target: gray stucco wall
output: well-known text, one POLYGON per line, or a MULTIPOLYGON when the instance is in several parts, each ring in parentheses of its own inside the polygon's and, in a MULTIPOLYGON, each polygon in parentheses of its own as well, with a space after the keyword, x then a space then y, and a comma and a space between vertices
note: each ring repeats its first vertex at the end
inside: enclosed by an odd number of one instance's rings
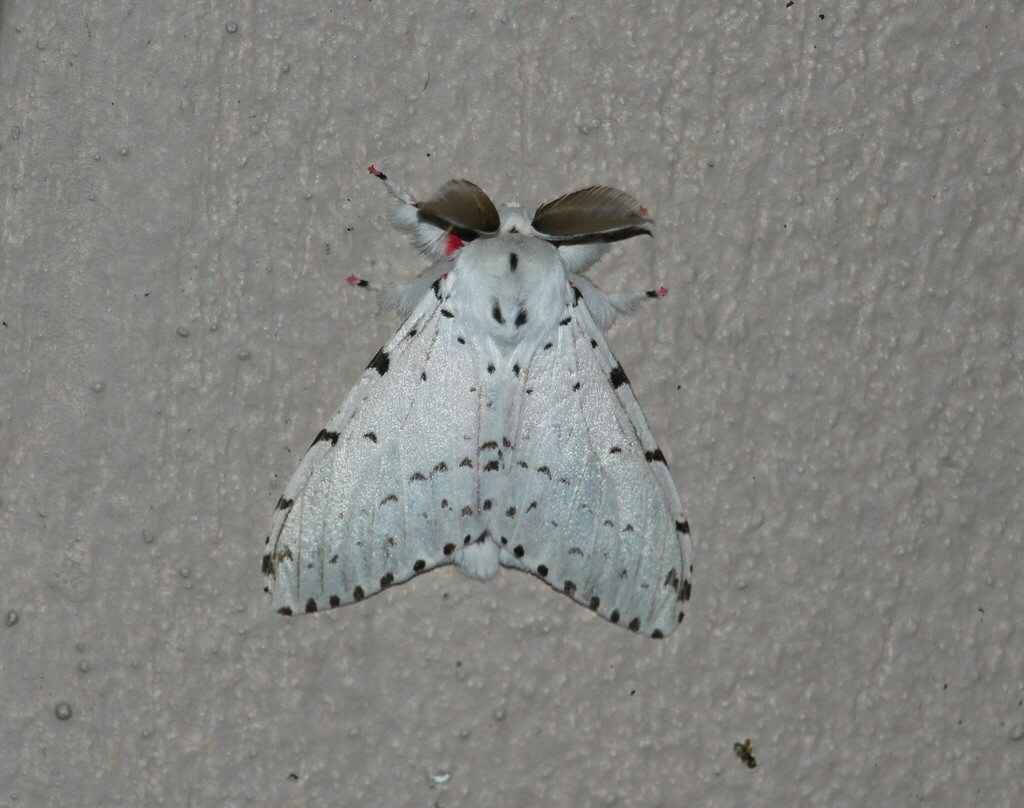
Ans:
POLYGON ((499 8, 450 2, 14 2, 3 4, 0 49, 0 614, 0 805, 441 805, 986 805, 1024 805, 1024 643, 1017 621, 1022 611, 1022 163, 1024 84, 1021 13, 1015 2, 677 3, 505 3, 499 8), (621 245, 592 274, 609 291, 668 285, 671 296, 615 327, 610 337, 669 461, 686 505, 697 549, 694 595, 685 624, 665 642, 646 640, 603 622, 530 577, 509 572, 484 585, 447 568, 344 610, 287 620, 270 612, 258 570, 271 511, 302 452, 398 322, 343 280, 353 272, 389 282, 411 278, 424 265, 385 223, 389 200, 365 169, 372 161, 423 195, 455 175, 529 207, 593 182, 626 188, 652 209, 658 236, 621 245), (749 736, 760 765, 746 769, 732 747, 749 736))

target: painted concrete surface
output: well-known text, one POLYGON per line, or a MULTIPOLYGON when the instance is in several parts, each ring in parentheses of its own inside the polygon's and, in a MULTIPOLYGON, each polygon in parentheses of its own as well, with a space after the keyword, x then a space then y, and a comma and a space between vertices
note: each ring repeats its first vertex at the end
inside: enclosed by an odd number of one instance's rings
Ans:
POLYGON ((1022 415, 1022 15, 1014 2, 697 3, 503 3, 95 2, 5 2, 0 23, 0 614, 0 805, 680 806, 1022 805, 1024 750, 1022 415), (670 296, 614 327, 609 340, 629 375, 684 497, 697 551, 693 601, 681 629, 660 643, 607 624, 531 577, 507 571, 486 585, 444 569, 345 609, 289 619, 270 613, 259 564, 273 506, 305 448, 398 321, 344 281, 352 272, 384 281, 408 280, 424 265, 386 224, 387 196, 364 168, 373 162, 424 195, 455 175, 529 207, 594 182, 628 189, 653 211, 657 237, 620 244, 591 274, 607 291, 669 286, 670 296), (733 746, 748 739, 758 767, 749 769, 733 746))

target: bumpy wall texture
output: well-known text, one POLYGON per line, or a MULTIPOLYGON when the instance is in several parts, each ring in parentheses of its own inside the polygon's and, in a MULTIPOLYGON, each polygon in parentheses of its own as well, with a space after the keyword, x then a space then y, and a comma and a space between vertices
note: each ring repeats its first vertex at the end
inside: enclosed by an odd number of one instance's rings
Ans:
POLYGON ((1016 2, 506 3, 501 9, 453 2, 13 2, 0 12, 0 612, 0 805, 683 806, 1024 805, 1024 639, 1016 622, 1022 610, 1022 145, 1024 141, 1024 20, 1016 2), (683 496, 696 547, 693 598, 683 626, 664 642, 612 627, 531 577, 507 571, 485 585, 446 568, 339 611, 291 618, 274 615, 261 589, 260 560, 273 506, 305 448, 398 321, 344 281, 352 272, 384 282, 410 279, 424 264, 385 223, 389 200, 365 169, 372 161, 422 195, 458 176, 528 207, 594 182, 625 188, 652 210, 657 235, 620 244, 591 274, 608 291, 667 286, 671 293, 610 333, 683 496))

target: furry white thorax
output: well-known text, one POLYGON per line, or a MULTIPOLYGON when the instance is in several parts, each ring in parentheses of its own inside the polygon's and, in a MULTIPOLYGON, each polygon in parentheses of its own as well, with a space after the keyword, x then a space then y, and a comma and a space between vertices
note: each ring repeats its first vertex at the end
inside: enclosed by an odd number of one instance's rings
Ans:
POLYGON ((469 332, 486 339, 501 353, 508 354, 514 345, 527 344, 536 349, 539 341, 555 327, 564 314, 565 301, 570 292, 562 262, 555 247, 532 236, 503 232, 496 236, 478 239, 465 245, 457 254, 452 267, 452 300, 474 325, 469 332))

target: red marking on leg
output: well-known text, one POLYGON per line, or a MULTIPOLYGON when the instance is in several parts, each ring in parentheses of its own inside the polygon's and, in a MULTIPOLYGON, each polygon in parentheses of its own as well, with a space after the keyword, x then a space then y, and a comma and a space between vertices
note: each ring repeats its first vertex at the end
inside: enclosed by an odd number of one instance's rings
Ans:
POLYGON ((638 214, 642 217, 647 217, 649 214, 649 210, 645 207, 641 206, 638 210, 638 214))
POLYGON ((456 252, 464 246, 464 242, 452 233, 448 233, 446 236, 444 251, 446 257, 450 257, 456 252))
POLYGON ((669 290, 666 287, 662 286, 657 291, 658 296, 660 297, 665 296, 667 295, 669 290))
POLYGON ((360 282, 360 280, 357 276, 353 275, 351 275, 346 279, 349 284, 356 284, 360 282))
POLYGON ((379 176, 380 174, 379 170, 376 169, 374 165, 368 166, 368 170, 370 174, 375 176, 379 176))

